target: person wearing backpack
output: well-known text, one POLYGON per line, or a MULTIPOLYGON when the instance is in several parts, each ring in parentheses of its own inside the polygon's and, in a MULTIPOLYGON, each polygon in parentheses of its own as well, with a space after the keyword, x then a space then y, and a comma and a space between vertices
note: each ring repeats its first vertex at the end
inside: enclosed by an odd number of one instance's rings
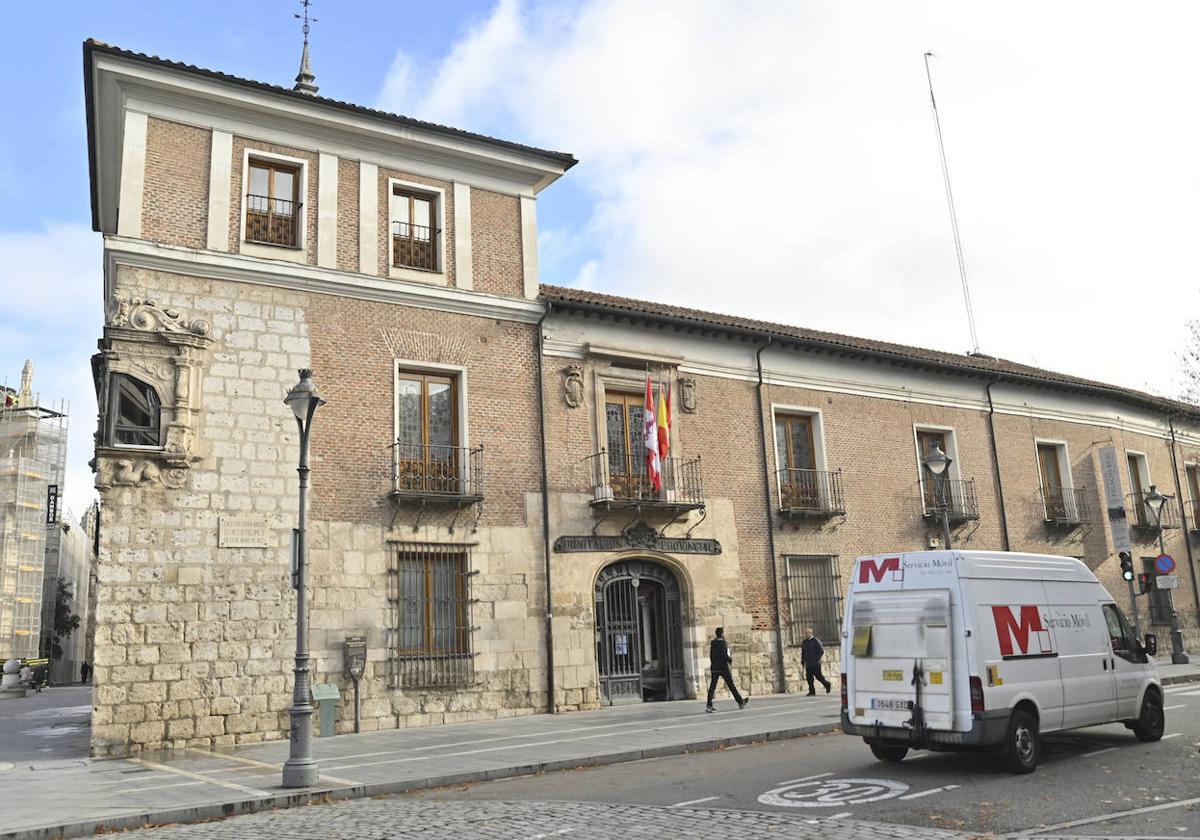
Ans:
POLYGON ((801 646, 801 664, 804 668, 809 690, 807 696, 815 696, 815 690, 814 681, 818 681, 824 685, 827 695, 831 690, 831 683, 824 677, 821 667, 821 659, 823 655, 823 645, 814 635, 813 629, 810 627, 806 629, 806 637, 801 646))

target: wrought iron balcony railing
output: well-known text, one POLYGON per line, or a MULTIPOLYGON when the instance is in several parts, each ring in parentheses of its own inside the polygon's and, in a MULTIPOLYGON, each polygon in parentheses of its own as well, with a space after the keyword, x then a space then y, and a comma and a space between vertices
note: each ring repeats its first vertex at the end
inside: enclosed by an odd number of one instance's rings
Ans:
POLYGON ((465 505, 481 501, 484 497, 483 478, 483 446, 474 448, 427 444, 398 442, 392 445, 392 477, 389 495, 395 500, 440 501, 465 505))
POLYGON ((846 511, 842 487, 842 471, 828 471, 785 468, 778 470, 777 476, 780 498, 780 512, 788 516, 813 517, 840 515, 846 511))
POLYGON ((440 229, 403 222, 394 222, 392 226, 392 266, 397 267, 404 267, 437 272, 438 240, 440 229))
POLYGON ((645 461, 602 450, 588 458, 591 463, 593 505, 634 508, 651 507, 664 507, 682 511, 704 507, 700 456, 689 459, 668 456, 661 465, 661 490, 655 488, 646 470, 645 461))
POLYGON ((1154 515, 1145 500, 1147 492, 1127 494, 1125 501, 1125 505, 1127 521, 1130 527, 1144 531, 1155 532, 1161 529, 1166 530, 1179 528, 1178 504, 1175 498, 1168 498, 1161 508, 1161 522, 1157 522, 1154 515))
POLYGON ((260 195, 246 194, 246 210, 245 237, 248 242, 294 247, 298 244, 297 217, 302 205, 296 202, 260 195))
POLYGON ((1086 488, 1050 487, 1041 490, 1045 523, 1056 525, 1070 526, 1093 521, 1093 512, 1086 488))
MULTIPOLYGON (((943 479, 942 490, 948 517, 951 521, 964 521, 980 519, 974 479, 943 479)), ((929 518, 940 517, 942 500, 938 496, 937 482, 927 476, 925 489, 922 496, 923 516, 929 518)))

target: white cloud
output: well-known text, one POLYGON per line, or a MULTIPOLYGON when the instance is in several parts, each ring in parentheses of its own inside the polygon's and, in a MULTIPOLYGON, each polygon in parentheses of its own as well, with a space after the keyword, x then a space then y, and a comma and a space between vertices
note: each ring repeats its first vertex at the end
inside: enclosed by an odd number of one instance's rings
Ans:
POLYGON ((1189 242, 1200 221, 1196 145, 1200 119, 1190 106, 1189 80, 1200 76, 1200 55, 1191 43, 1200 9, 1183 3, 1137 9, 1114 3, 1007 3, 1003 8, 973 3, 759 2, 587 0, 574 7, 500 0, 491 15, 469 30, 428 77, 385 85, 384 107, 577 154, 583 163, 565 176, 585 185, 594 202, 574 264, 564 257, 543 265, 547 282, 584 282, 609 291, 961 352, 970 348, 921 56, 927 48, 939 53, 933 68, 983 351, 1120 384, 1171 390, 1175 350, 1197 301, 1196 258, 1189 242), (1147 363, 1143 347, 1161 347, 1162 364, 1147 363))
POLYGON ((43 405, 56 408, 62 403, 69 411, 68 463, 63 504, 79 517, 95 497, 87 461, 91 458, 97 411, 89 363, 102 322, 101 238, 84 225, 53 224, 35 232, 0 232, 0 294, 4 302, 0 317, 0 383, 18 386, 25 359, 31 359, 34 369, 34 389, 43 405))

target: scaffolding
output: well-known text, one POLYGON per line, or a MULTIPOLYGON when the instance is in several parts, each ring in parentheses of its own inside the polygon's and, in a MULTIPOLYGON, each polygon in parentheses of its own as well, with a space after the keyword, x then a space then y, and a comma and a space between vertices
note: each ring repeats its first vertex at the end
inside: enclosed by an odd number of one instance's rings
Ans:
POLYGON ((44 575, 48 530, 58 528, 60 501, 65 469, 67 418, 65 411, 42 407, 23 390, 18 400, 11 389, 0 388, 0 563, 0 661, 13 657, 38 657, 42 631, 44 575))

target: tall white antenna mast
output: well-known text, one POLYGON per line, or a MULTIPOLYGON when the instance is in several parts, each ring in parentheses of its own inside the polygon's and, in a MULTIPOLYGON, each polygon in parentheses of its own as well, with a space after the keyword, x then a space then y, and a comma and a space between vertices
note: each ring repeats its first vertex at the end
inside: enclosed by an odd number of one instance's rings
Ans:
POLYGON ((963 254, 961 239, 951 185, 939 116, 933 89, 929 60, 934 54, 928 51, 923 54, 929 88, 946 194, 964 300, 970 333, 973 354, 979 354, 980 350, 973 313, 972 303, 963 254))

